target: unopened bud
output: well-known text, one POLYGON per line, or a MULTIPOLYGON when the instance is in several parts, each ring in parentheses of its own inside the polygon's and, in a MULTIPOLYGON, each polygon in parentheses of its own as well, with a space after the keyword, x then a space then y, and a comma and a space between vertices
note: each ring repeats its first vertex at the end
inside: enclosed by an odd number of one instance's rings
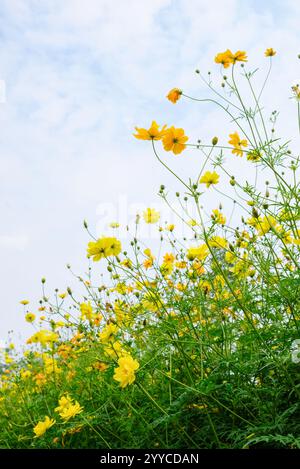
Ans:
POLYGON ((218 137, 216 135, 214 138, 213 136, 212 143, 213 146, 217 145, 218 141, 218 137))

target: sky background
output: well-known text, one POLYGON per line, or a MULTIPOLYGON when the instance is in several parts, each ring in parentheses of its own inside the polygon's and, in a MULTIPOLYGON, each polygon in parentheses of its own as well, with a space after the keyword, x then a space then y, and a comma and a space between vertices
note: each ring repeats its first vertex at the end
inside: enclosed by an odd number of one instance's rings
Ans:
MULTIPOLYGON (((269 64, 263 52, 268 46, 277 49, 272 74, 265 96, 266 113, 280 108, 278 127, 284 138, 290 139, 297 133, 295 104, 290 98, 290 84, 300 76, 298 54, 300 50, 300 1, 203 0, 0 0, 0 79, 6 82, 6 99, 0 106, 1 133, 0 196, 0 276, 1 284, 0 340, 5 341, 9 330, 13 329, 17 341, 31 333, 31 326, 25 324, 23 310, 19 301, 25 298, 30 300, 30 311, 36 312, 41 291, 40 277, 47 277, 47 295, 56 287, 63 291, 74 282, 65 266, 69 262, 75 271, 81 274, 87 269, 86 246, 89 239, 82 226, 83 219, 88 219, 91 230, 99 235, 105 232, 102 223, 103 209, 112 211, 108 218, 112 221, 123 216, 117 209, 123 204, 132 218, 136 206, 158 206, 158 187, 162 182, 173 191, 180 189, 177 184, 156 161, 147 142, 139 142, 132 137, 134 126, 148 127, 152 120, 184 128, 192 143, 199 138, 208 142, 216 134, 224 144, 229 132, 236 130, 221 113, 210 105, 181 100, 174 106, 164 98, 168 90, 177 86, 193 96, 204 97, 209 94, 194 71, 197 67, 205 74, 210 69, 216 86, 220 86, 220 71, 213 59, 216 53, 228 48, 246 50, 249 57, 249 69, 259 68, 258 83, 262 83, 269 64)), ((167 162, 184 177, 196 174, 202 159, 196 151, 187 150, 179 156, 166 154, 167 162)), ((233 156, 228 167, 238 177, 244 178, 248 170, 242 161, 233 156)), ((217 207, 220 200, 217 193, 211 191, 208 206, 217 207)))

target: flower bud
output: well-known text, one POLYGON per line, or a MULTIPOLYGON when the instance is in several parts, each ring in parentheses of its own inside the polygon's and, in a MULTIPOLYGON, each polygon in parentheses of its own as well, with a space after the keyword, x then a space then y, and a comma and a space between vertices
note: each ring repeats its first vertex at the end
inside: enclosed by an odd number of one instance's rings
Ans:
POLYGON ((214 146, 217 145, 218 141, 218 137, 214 136, 216 137, 213 137, 212 141, 212 145, 214 146))

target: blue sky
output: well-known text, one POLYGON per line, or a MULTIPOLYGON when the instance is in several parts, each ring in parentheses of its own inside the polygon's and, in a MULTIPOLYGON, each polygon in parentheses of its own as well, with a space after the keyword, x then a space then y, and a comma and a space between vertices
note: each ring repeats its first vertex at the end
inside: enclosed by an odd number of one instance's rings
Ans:
MULTIPOLYGON (((279 52, 275 58, 272 79, 265 98, 268 110, 281 109, 280 129, 288 139, 295 132, 295 123, 289 118, 295 107, 289 98, 291 82, 299 77, 300 34, 298 24, 300 6, 297 0, 281 1, 219 0, 155 0, 149 1, 131 0, 50 0, 2 0, 0 7, 1 32, 0 77, 6 84, 6 102, 0 105, 1 132, 0 199, 1 220, 0 229, 0 262, 1 292, 0 339, 5 340, 8 330, 13 329, 17 335, 28 335, 19 301, 24 298, 31 299, 30 310, 36 312, 40 291, 40 278, 46 276, 49 295, 56 286, 62 291, 74 282, 65 266, 69 261, 79 274, 86 270, 85 248, 88 239, 82 227, 82 219, 88 219, 93 232, 98 228, 100 207, 107 203, 117 206, 121 197, 127 198, 128 203, 151 206, 157 202, 156 193, 161 182, 177 190, 175 183, 156 162, 148 146, 131 138, 134 125, 147 126, 153 118, 160 122, 184 127, 192 140, 224 133, 224 140, 230 129, 222 116, 210 107, 181 101, 175 107, 165 99, 166 92, 175 85, 197 96, 207 93, 193 70, 211 70, 218 76, 218 70, 212 60, 216 53, 227 48, 247 50, 252 67, 260 66, 264 74, 267 66, 263 53, 266 47, 273 47, 279 52)), ((195 170, 195 154, 191 152, 172 161, 176 170, 187 176, 195 170)), ((233 162, 232 170, 242 173, 233 162)), ((218 199, 207 203, 218 204, 218 199)))

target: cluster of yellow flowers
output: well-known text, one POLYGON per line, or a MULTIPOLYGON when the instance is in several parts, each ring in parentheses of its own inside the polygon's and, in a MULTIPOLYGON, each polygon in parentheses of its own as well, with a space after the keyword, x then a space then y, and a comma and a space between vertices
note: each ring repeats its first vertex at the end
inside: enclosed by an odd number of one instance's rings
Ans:
POLYGON ((103 258, 106 258, 112 256, 116 256, 120 253, 122 248, 120 242, 117 238, 113 237, 103 237, 93 242, 89 242, 87 252, 87 257, 92 257, 93 261, 98 261, 103 258))
MULTIPOLYGON (((63 421, 67 421, 74 417, 83 411, 83 409, 77 401, 75 401, 67 394, 66 396, 62 396, 59 400, 59 406, 55 408, 55 412, 59 414, 63 421)), ((49 416, 45 416, 45 418, 43 421, 39 421, 33 429, 36 438, 43 436, 47 430, 53 426, 56 422, 55 420, 50 418, 49 416)))
POLYGON ((160 130, 160 126, 155 122, 157 121, 153 121, 149 129, 140 128, 136 127, 137 133, 133 135, 138 139, 145 140, 162 140, 165 151, 171 151, 175 154, 180 154, 186 147, 186 142, 188 141, 188 137, 185 134, 183 128, 176 128, 173 126, 167 129, 165 124, 160 130))

